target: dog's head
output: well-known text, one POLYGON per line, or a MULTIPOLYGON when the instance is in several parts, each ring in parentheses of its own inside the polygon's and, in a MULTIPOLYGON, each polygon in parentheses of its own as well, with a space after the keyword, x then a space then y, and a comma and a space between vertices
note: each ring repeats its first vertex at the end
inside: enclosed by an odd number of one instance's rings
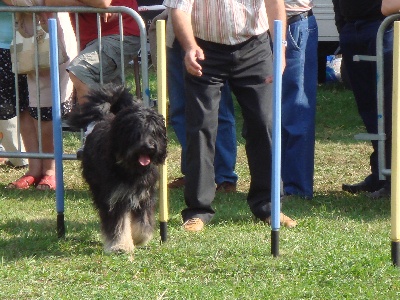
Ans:
POLYGON ((167 142, 165 122, 163 116, 159 114, 151 108, 147 108, 137 104, 132 107, 124 109, 117 113, 111 124, 110 136, 111 148, 112 153, 115 157, 116 163, 120 166, 128 170, 144 170, 152 165, 158 165, 164 163, 167 155, 167 142))

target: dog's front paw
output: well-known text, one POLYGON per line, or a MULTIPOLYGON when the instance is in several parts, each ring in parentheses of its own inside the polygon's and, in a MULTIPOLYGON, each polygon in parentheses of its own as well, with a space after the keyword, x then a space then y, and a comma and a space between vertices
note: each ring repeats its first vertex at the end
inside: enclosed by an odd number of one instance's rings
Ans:
POLYGON ((133 243, 129 243, 113 242, 112 241, 108 243, 105 243, 104 247, 104 251, 107 253, 133 253, 135 247, 133 243))

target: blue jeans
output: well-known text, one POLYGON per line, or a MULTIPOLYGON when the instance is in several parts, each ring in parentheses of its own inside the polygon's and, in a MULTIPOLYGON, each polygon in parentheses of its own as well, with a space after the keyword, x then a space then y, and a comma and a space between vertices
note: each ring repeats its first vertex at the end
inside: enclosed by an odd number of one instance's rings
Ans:
MULTIPOLYGON (((377 73, 376 62, 365 61, 353 62, 353 55, 376 55, 376 37, 378 29, 382 21, 381 20, 369 21, 359 20, 352 22, 347 22, 342 29, 340 33, 340 45, 344 61, 353 91, 359 114, 362 119, 368 133, 377 133, 377 121, 379 116, 377 114, 377 73)), ((378 74, 384 77, 385 132, 387 139, 385 144, 386 148, 386 167, 390 170, 391 146, 392 94, 393 50, 393 27, 387 29, 384 35, 383 47, 384 57, 384 74, 378 74)), ((377 141, 372 141, 373 148, 373 152, 370 157, 371 175, 367 176, 374 181, 379 180, 378 155, 377 141)))
MULTIPOLYGON (((217 133, 214 165, 215 175, 215 181, 218 185, 223 182, 227 182, 236 183, 238 178, 234 171, 236 162, 237 151, 235 122, 233 101, 230 90, 227 84, 221 91, 221 99, 219 108, 218 123, 218 129, 217 133)), ((172 48, 167 48, 167 74, 169 101, 169 121, 175 132, 182 149, 181 158, 181 170, 182 174, 186 175, 186 123, 185 119, 186 99, 184 88, 184 70, 182 49, 177 41, 175 41, 172 48)))
POLYGON ((315 124, 317 81, 318 62, 317 57, 318 35, 318 27, 314 16, 310 16, 288 25, 287 34, 286 65, 282 79, 282 177, 284 192, 289 195, 296 195, 311 199, 313 194, 314 157, 315 147, 315 124))

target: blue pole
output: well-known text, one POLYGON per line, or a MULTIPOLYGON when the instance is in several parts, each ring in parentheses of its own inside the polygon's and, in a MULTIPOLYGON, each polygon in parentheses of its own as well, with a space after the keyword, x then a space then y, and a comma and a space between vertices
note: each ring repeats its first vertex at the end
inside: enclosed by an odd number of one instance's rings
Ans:
POLYGON ((274 20, 274 26, 273 55, 273 126, 272 141, 273 145, 272 154, 272 181, 271 204, 271 254, 275 257, 279 255, 279 240, 280 218, 280 207, 281 185, 281 103, 282 81, 282 62, 281 58, 282 54, 282 22, 279 20, 274 20))
POLYGON ((56 170, 56 200, 57 222, 57 232, 59 238, 65 236, 64 211, 64 196, 63 173, 62 155, 63 151, 62 137, 61 116, 60 102, 59 79, 58 50, 57 23, 56 19, 48 19, 49 24, 50 50, 50 70, 51 80, 52 102, 53 131, 55 164, 56 170))

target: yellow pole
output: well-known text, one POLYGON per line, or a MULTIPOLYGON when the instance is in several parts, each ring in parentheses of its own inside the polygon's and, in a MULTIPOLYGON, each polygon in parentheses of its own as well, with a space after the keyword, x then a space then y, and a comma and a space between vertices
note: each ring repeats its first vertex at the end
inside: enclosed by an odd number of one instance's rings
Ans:
POLYGON ((391 238, 392 244, 391 248, 393 265, 400 266, 400 197, 400 187, 399 176, 400 168, 398 154, 399 156, 400 144, 400 137, 399 118, 400 114, 399 95, 400 97, 399 90, 400 68, 399 64, 400 60, 400 22, 396 21, 394 24, 394 34, 393 57, 393 93, 392 106, 393 104, 392 113, 392 154, 391 177, 391 238))
MULTIPOLYGON (((166 93, 167 89, 166 78, 166 53, 165 28, 165 20, 159 20, 156 22, 157 44, 157 88, 158 108, 158 112, 164 116, 165 120, 167 120, 166 105, 166 93)), ((159 193, 159 211, 160 229, 161 241, 164 242, 167 240, 167 232, 168 210, 167 180, 167 160, 160 168, 159 193)))

